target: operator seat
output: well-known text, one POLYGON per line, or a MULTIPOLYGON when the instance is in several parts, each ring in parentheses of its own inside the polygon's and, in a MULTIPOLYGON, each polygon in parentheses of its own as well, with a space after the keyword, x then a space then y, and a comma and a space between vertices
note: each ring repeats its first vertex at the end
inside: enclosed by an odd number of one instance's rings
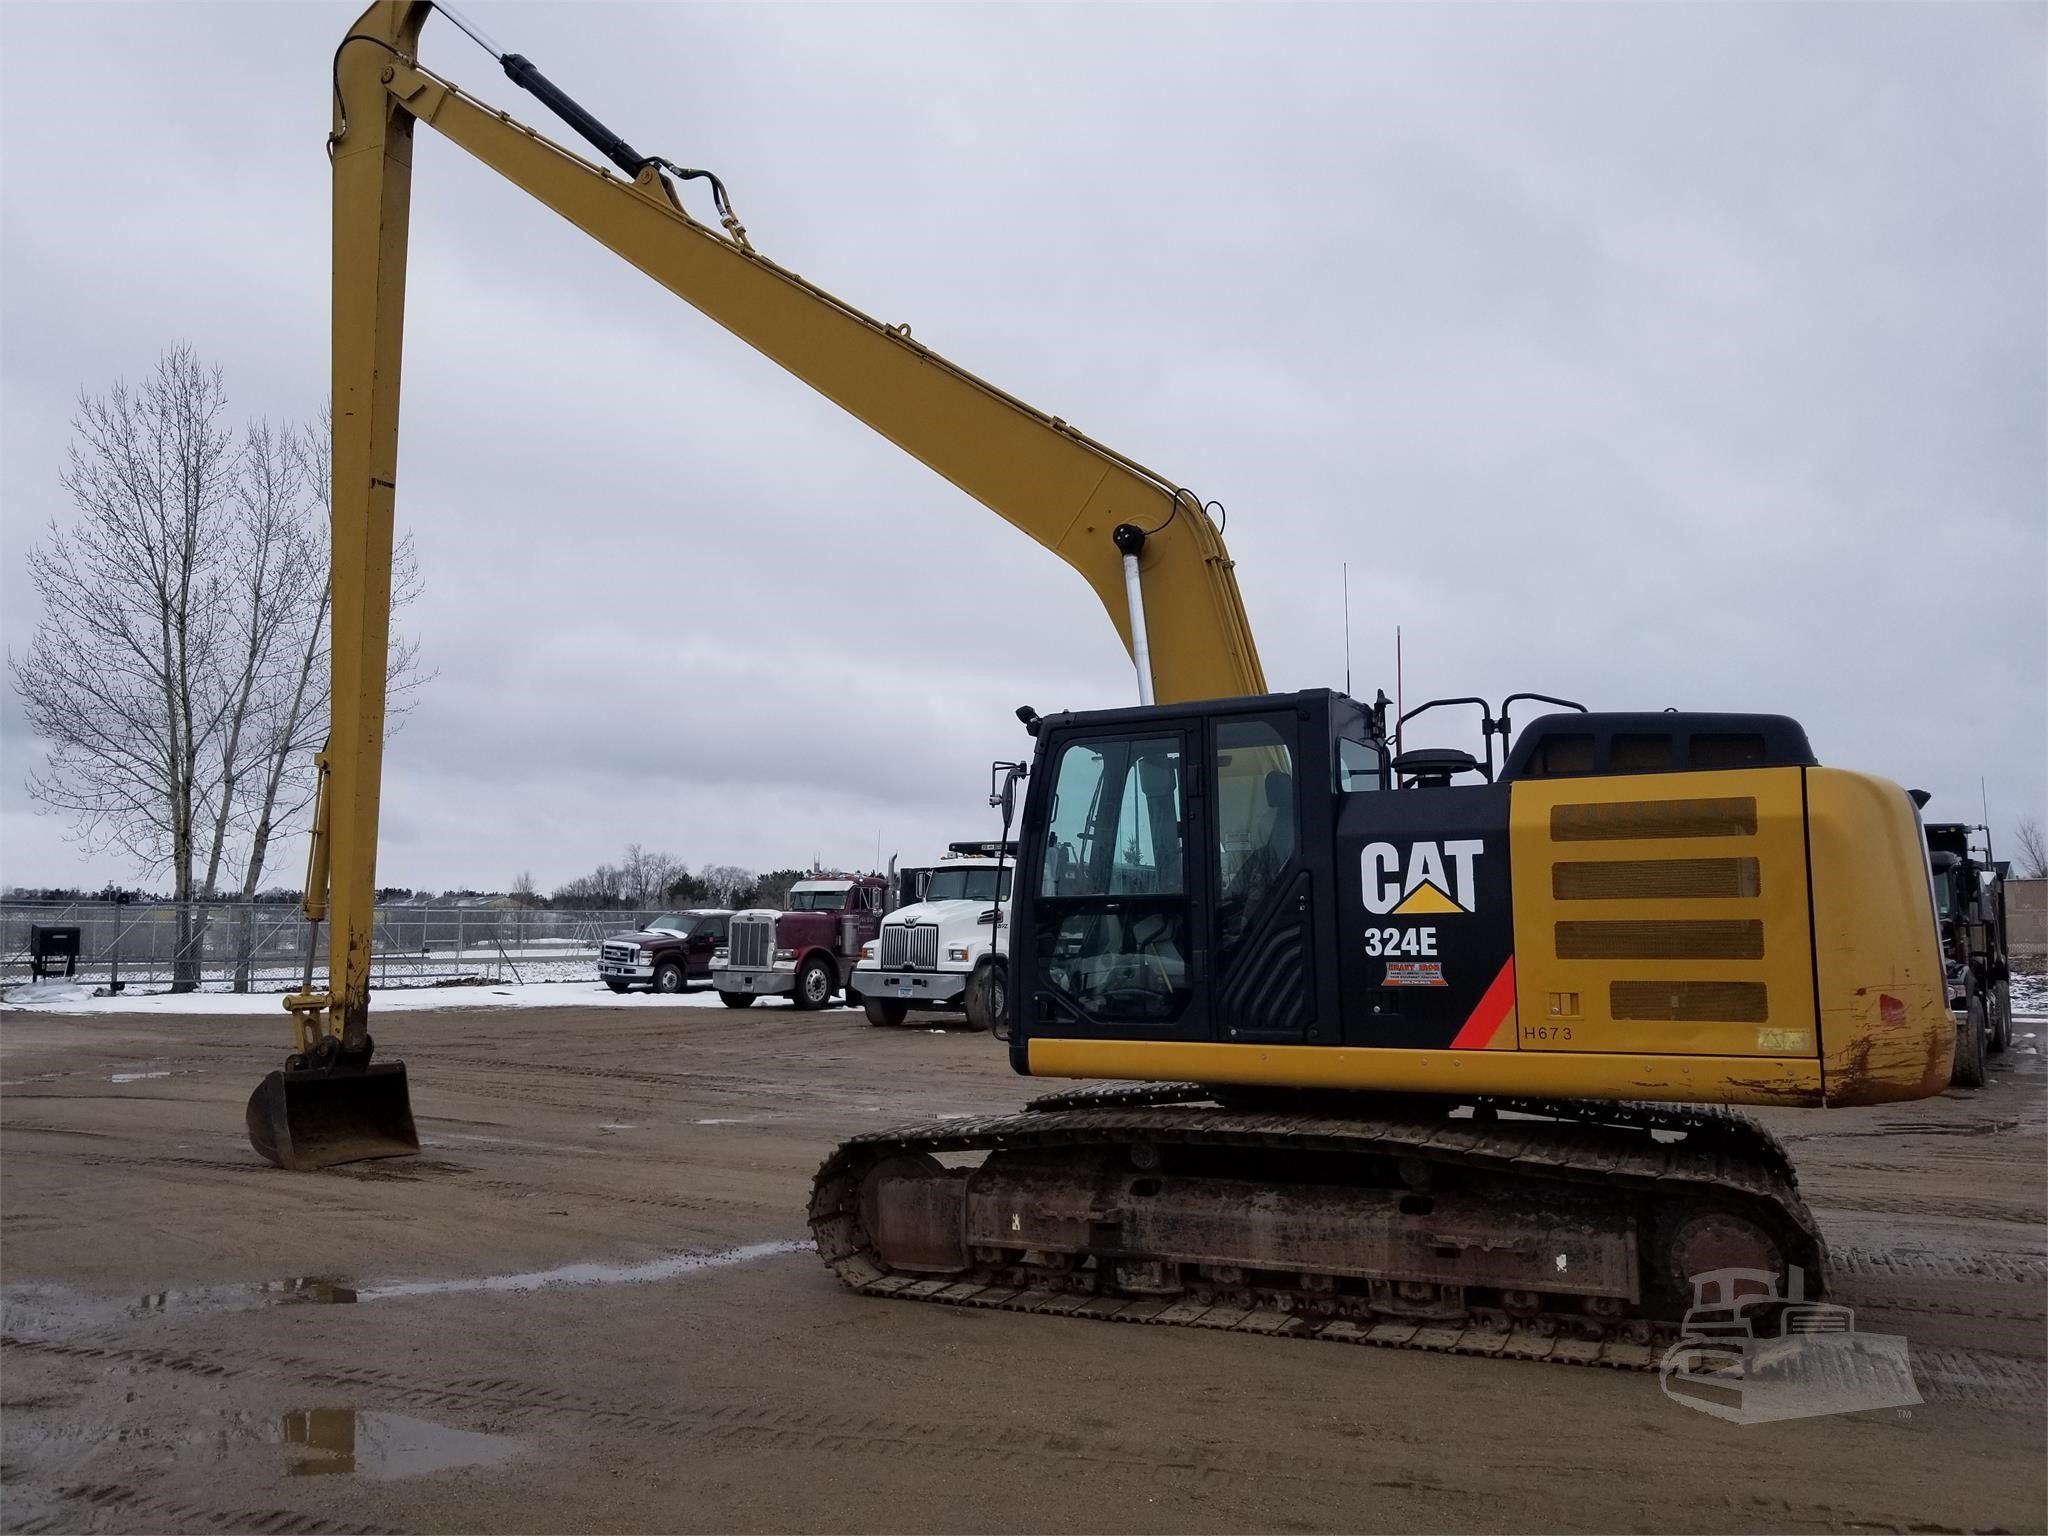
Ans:
POLYGON ((1394 758, 1391 765, 1393 772, 1408 779, 1407 787, 1416 788, 1449 787, 1454 776, 1481 771, 1479 763, 1470 753, 1458 749, 1440 748, 1418 748, 1404 752, 1394 758))

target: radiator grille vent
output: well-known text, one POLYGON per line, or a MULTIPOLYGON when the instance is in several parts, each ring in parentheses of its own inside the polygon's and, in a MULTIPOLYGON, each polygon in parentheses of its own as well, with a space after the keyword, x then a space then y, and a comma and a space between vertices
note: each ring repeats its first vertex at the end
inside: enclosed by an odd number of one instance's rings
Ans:
POLYGON ((736 917, 731 922, 729 932, 730 961, 735 967, 760 968, 769 966, 773 948, 773 919, 768 917, 736 917))
POLYGON ((1757 809, 1754 797, 1556 805, 1551 811, 1551 834, 1553 841, 1594 841, 1755 835, 1757 828, 1757 809))
POLYGON ((936 969, 938 961, 938 929, 936 925, 897 924, 884 927, 881 934, 880 965, 886 968, 936 969))
POLYGON ((1553 897, 1559 900, 1633 900, 1758 897, 1761 893, 1759 860, 1753 857, 1704 859, 1666 860, 1572 861, 1553 864, 1553 897))
POLYGON ((1740 981, 1618 981, 1610 983, 1610 1014, 1613 1019, 1645 1021, 1762 1023, 1768 1020, 1767 989, 1765 983, 1740 981))
POLYGON ((1673 959, 1716 960, 1755 960, 1764 956, 1763 924, 1756 920, 1696 921, 1569 921, 1556 923, 1555 940, 1557 958, 1579 960, 1601 959, 1622 960, 1673 959))

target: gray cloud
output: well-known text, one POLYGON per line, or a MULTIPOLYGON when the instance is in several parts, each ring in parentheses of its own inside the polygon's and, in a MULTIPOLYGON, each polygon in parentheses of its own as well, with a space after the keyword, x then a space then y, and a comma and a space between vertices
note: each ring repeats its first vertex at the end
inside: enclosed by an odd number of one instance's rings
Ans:
MULTIPOLYGON (((477 2, 465 10, 643 146, 721 171, 762 250, 1230 509, 1229 539, 1271 682, 1282 689, 1342 682, 1338 562, 1350 562, 1358 691, 1392 685, 1392 627, 1404 627, 1408 697, 1534 687, 1606 706, 1770 708, 1802 717, 1824 758, 1933 789, 1935 814, 1974 815, 1981 773, 2000 823, 2046 812, 2048 523, 2042 13, 2037 7, 524 7, 477 2)), ((390 750, 382 879, 433 885, 556 882, 640 839, 700 860, 853 862, 985 831, 984 764, 1024 746, 1009 710, 1125 703, 1129 670, 1092 595, 1054 559, 423 129, 417 161, 399 515, 417 539, 427 592, 406 618, 440 673, 390 750)), ((0 10, 9 56, 41 60, 0 98, 3 638, 19 651, 36 618, 20 554, 54 513, 70 403, 184 338, 224 365, 241 409, 302 417, 326 390, 326 68, 349 7, 12 6, 0 10)), ((36 753, 11 699, 0 719, 0 879, 65 882, 122 873, 78 858, 20 791, 36 753)), ((552 133, 481 53, 435 20, 427 62, 552 133)))

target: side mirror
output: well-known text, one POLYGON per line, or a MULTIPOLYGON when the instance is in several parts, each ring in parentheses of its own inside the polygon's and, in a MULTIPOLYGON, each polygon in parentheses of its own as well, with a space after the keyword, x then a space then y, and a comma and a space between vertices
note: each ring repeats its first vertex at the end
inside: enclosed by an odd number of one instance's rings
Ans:
POLYGON ((999 761, 991 764, 991 790, 988 805, 1001 810, 1003 835, 1006 841, 1015 815, 1015 788, 1018 781, 1027 775, 1025 764, 999 761))

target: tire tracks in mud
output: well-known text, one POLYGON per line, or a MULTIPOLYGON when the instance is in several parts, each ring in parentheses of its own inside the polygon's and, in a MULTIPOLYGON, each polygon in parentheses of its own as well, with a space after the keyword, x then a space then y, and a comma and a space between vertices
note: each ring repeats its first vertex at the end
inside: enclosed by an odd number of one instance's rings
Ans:
POLYGON ((1831 1211, 1908 1216, 1919 1218, 1942 1217, 2007 1225, 2040 1227, 2038 1208, 2022 1203, 2028 1196, 2021 1195, 2011 1202, 1974 1199, 1953 1199, 1934 1192, 1922 1195, 1909 1192, 1845 1191, 1816 1191, 1809 1187, 1809 1202, 1818 1215, 1831 1211))
POLYGON ((2048 1285, 2048 1257, 1992 1251, 1949 1253, 1908 1249, 1875 1249, 1839 1244, 1831 1246, 1831 1268, 1837 1276, 1908 1281, 1977 1282, 2039 1287, 2048 1285))
MULTIPOLYGON (((904 1420, 878 1414, 796 1410, 744 1402, 694 1408, 599 1399, 505 1376, 426 1377, 376 1368, 335 1366, 278 1353, 254 1353, 228 1364, 154 1349, 30 1344, 0 1338, 0 1346, 231 1379, 273 1380, 367 1396, 397 1407, 446 1412, 488 1412, 494 1420, 539 1428, 563 1419, 589 1431, 638 1434, 661 1444, 686 1436, 693 1445, 738 1454, 847 1456, 1046 1476, 1102 1475, 1223 1493, 1257 1482, 1281 1481, 1326 1495, 1355 1499, 1374 1490, 1424 1495, 1439 1512, 1449 1507, 1499 1509, 1499 1490, 1441 1481, 1425 1469, 1438 1450, 1415 1437, 1375 1433, 1372 1443, 1413 1459, 1366 1461, 1258 1448, 1192 1445, 1171 1453, 1085 1434, 904 1420)), ((178 1527, 329 1536, 359 1530, 284 1511, 224 1512, 155 1499, 116 1485, 71 1485, 55 1490, 55 1497, 175 1520, 178 1527)), ((1958 1353, 1929 1361, 1923 1384, 1953 1385, 1960 1400, 1976 1406, 2003 1406, 2013 1384, 1958 1353)), ((1850 1513, 1837 1506, 1755 1497, 1750 1513, 1767 1508, 1783 1523, 1838 1530, 1850 1513)), ((1856 1525, 1929 1532, 1952 1529, 1933 1523, 1851 1518, 1856 1525)), ((61 1521, 14 1525, 27 1536, 71 1528, 61 1521)), ((2039 1392, 2039 1368, 2026 1379, 2039 1392)))
MULTIPOLYGON (((703 1072, 685 1069, 663 1072, 637 1068, 568 1063, 557 1064, 509 1059, 450 1058, 449 1065, 486 1078, 484 1082, 466 1081, 456 1092, 464 1096, 540 1105, 579 1113, 607 1106, 582 1099, 573 1100, 547 1096, 546 1081, 551 1078, 677 1090, 673 1102, 701 1101, 720 1108, 758 1109, 766 1113, 785 1113, 794 1106, 810 1111, 840 1110, 860 1115, 877 1092, 843 1087, 829 1080, 835 1068, 856 1069, 858 1065, 847 1058, 811 1059, 815 1079, 798 1085, 783 1085, 761 1077, 729 1072, 703 1072), (498 1073, 512 1074, 512 1082, 488 1080, 498 1073)), ((430 1072, 435 1064, 430 1056, 420 1056, 421 1073, 430 1072)), ((905 1114, 920 1112, 915 1103, 906 1105, 905 1114)))
POLYGON ((270 1351, 225 1357, 189 1355, 166 1349, 5 1338, 0 1349, 111 1366, 163 1370, 213 1380, 270 1381, 363 1394, 397 1407, 443 1411, 487 1411, 496 1419, 532 1424, 564 1419, 609 1432, 621 1431, 747 1453, 850 1455, 998 1468, 1043 1474, 1051 1463, 1074 1473, 1096 1472, 1190 1482, 1203 1487, 1238 1487, 1252 1479, 1277 1479, 1330 1490, 1393 1487, 1463 1500, 1477 1495, 1401 1469, 1294 1452, 1196 1447, 1171 1455, 1121 1441, 1096 1441, 1083 1434, 906 1420, 878 1414, 795 1410, 751 1402, 695 1407, 600 1399, 503 1376, 425 1377, 371 1367, 348 1367, 270 1351))
MULTIPOLYGON (((36 1500, 47 1512, 25 1516, 10 1510, 7 1526, 10 1536, 52 1536, 84 1529, 106 1529, 99 1516, 106 1512, 137 1517, 136 1529, 146 1531, 189 1530, 260 1533, 264 1536, 398 1536, 390 1528, 339 1523, 291 1510, 222 1510, 155 1495, 118 1483, 62 1484, 36 1500), (78 1519, 79 1511, 91 1511, 87 1520, 78 1519)), ((10 1486, 20 1487, 15 1476, 9 1476, 10 1486)))
MULTIPOLYGON (((1058 1460, 1092 1468, 1178 1471, 1193 1477, 1283 1477, 1303 1483, 1354 1486, 1363 1480, 1345 1464, 1293 1453, 1216 1454, 1213 1450, 1171 1459, 1117 1441, 1089 1445, 1082 1437, 1040 1431, 1012 1432, 860 1414, 833 1414, 742 1404, 697 1409, 590 1397, 508 1377, 425 1378, 379 1368, 346 1366, 280 1353, 194 1355, 158 1348, 96 1342, 93 1334, 67 1341, 32 1339, 0 1336, 0 1350, 173 1372, 205 1379, 281 1380, 369 1392, 400 1404, 429 1408, 484 1408, 527 1418, 573 1417, 598 1425, 660 1435, 686 1435, 743 1449, 851 1451, 917 1456, 927 1454, 1007 1466, 1058 1460)), ((2048 1363, 2012 1355, 1961 1349, 1916 1350, 1922 1393, 1930 1399, 1983 1407, 2038 1407, 2048 1403, 2048 1363)))
MULTIPOLYGON (((726 1214, 758 1211, 759 1201, 745 1196, 714 1194, 671 1196, 628 1192, 622 1189, 477 1176, 476 1165, 443 1159, 414 1159, 402 1163, 349 1165, 325 1170, 325 1175, 360 1183, 414 1183, 432 1179, 459 1178, 463 1189, 482 1191, 503 1197, 564 1199, 599 1205, 695 1214, 726 1214)), ((213 1159, 189 1156, 79 1151, 60 1155, 83 1169, 107 1166, 141 1169, 200 1170, 238 1175, 275 1173, 270 1165, 254 1159, 213 1159)), ((5 1219, 8 1235, 75 1225, 54 1216, 10 1212, 5 1219)))

